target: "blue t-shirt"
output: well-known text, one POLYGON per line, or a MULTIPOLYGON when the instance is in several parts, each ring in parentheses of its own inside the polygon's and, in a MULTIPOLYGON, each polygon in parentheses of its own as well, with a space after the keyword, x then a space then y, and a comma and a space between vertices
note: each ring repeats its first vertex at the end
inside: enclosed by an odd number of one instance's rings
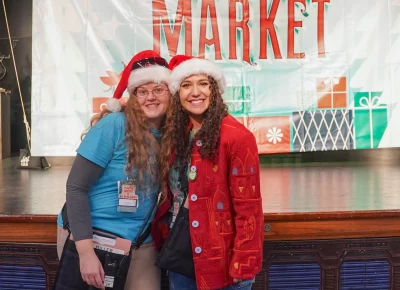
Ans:
MULTIPOLYGON (((112 113, 107 115, 97 122, 89 131, 82 141, 76 152, 83 157, 104 168, 104 171, 96 183, 91 186, 88 195, 91 210, 92 226, 114 233, 132 241, 137 237, 148 215, 152 210, 157 200, 159 189, 159 181, 155 178, 151 178, 150 173, 145 173, 143 185, 138 184, 136 191, 139 198, 139 206, 136 212, 118 212, 118 181, 127 179, 125 171, 125 167, 127 163, 127 146, 125 138, 125 130, 126 118, 124 113, 112 113), (157 180, 150 182, 153 179, 157 180)), ((151 131, 158 141, 162 135, 156 130, 151 130, 151 131)), ((59 213, 57 223, 62 227, 62 217, 59 213)), ((139 174, 135 168, 131 174, 134 178, 139 174)), ((157 164, 151 164, 155 171, 157 173, 157 164)), ((147 242, 151 241, 151 236, 145 241, 147 242)), ((150 217, 148 224, 152 221, 153 217, 150 217)))

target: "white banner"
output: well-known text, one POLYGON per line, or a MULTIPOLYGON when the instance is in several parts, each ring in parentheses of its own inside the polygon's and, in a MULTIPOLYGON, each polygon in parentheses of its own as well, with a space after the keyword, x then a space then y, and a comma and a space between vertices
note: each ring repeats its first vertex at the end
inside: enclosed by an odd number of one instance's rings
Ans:
POLYGON ((107 98, 112 96, 122 70, 134 54, 145 49, 156 49, 168 60, 177 52, 214 59, 226 72, 228 88, 224 97, 232 114, 247 126, 256 136, 260 153, 295 152, 322 150, 342 150, 400 146, 400 115, 398 103, 400 98, 400 0, 394 0, 195 0, 65 0, 61 1, 35 0, 33 10, 32 123, 32 154, 44 156, 73 156, 80 141, 80 135, 88 125, 92 114, 98 112, 107 98))

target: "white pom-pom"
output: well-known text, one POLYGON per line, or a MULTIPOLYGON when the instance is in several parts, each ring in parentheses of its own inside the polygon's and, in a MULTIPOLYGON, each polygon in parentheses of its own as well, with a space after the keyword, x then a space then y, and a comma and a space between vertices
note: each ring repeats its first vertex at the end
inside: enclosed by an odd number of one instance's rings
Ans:
POLYGON ((111 111, 112 112, 117 112, 121 111, 121 104, 119 100, 114 98, 111 98, 106 101, 106 103, 107 109, 111 111))

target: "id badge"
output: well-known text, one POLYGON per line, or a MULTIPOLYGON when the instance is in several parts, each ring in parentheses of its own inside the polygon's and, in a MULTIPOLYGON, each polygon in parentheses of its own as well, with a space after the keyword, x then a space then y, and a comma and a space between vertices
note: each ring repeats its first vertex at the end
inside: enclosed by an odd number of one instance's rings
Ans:
POLYGON ((138 207, 139 207, 139 201, 138 197, 136 193, 136 187, 135 183, 131 180, 123 180, 118 182, 118 212, 136 212, 138 207))

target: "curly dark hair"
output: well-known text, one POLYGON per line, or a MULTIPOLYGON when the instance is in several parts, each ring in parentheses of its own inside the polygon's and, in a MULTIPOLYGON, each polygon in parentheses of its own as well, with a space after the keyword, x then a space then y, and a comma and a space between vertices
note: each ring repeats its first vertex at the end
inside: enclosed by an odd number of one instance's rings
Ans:
MULTIPOLYGON (((206 159, 215 160, 218 155, 218 151, 220 135, 220 127, 223 119, 228 113, 228 109, 222 98, 218 85, 214 78, 207 76, 210 83, 211 93, 209 106, 205 113, 200 130, 196 133, 196 137, 202 141, 202 145, 199 150, 200 155, 202 159, 206 159)), ((176 161, 175 166, 181 170, 183 170, 190 161, 193 145, 193 141, 189 143, 189 135, 188 126, 190 121, 188 112, 182 107, 180 102, 179 91, 173 96, 173 104, 172 119, 168 120, 166 126, 170 126, 173 127, 173 144, 175 148, 176 161)))

